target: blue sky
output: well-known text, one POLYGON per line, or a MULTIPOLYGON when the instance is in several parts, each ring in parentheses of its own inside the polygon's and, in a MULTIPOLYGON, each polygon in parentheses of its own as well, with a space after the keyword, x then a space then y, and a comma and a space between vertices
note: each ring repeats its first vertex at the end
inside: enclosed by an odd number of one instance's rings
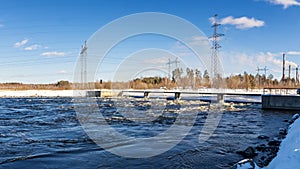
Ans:
MULTIPOLYGON (((226 75, 241 73, 246 71, 255 75, 257 67, 262 68, 266 66, 271 74, 280 79, 281 75, 281 61, 283 51, 287 54, 287 63, 295 67, 300 63, 300 23, 299 19, 300 1, 292 0, 244 0, 240 1, 232 0, 166 0, 162 1, 156 0, 141 1, 137 0, 122 1, 110 0, 81 1, 75 0, 46 0, 42 1, 34 0, 23 1, 19 0, 1 1, 0 12, 0 69, 1 73, 0 82, 45 83, 54 83, 60 80, 67 80, 72 81, 74 69, 82 44, 101 27, 114 20, 127 15, 142 12, 162 12, 178 16, 190 22, 199 28, 206 36, 211 36, 213 32, 210 19, 217 12, 221 23, 220 32, 226 34, 221 39, 220 43, 222 47, 220 53, 223 63, 224 71, 226 75)), ((174 42, 160 39, 160 45, 166 49, 174 47, 174 42)), ((110 79, 99 72, 96 78, 110 79)), ((156 42, 150 40, 149 45, 151 48, 156 42)), ((162 58, 161 62, 167 62, 166 58, 162 58)), ((117 64, 114 60, 111 64, 117 64)), ((135 41, 140 43, 141 39, 135 41)))

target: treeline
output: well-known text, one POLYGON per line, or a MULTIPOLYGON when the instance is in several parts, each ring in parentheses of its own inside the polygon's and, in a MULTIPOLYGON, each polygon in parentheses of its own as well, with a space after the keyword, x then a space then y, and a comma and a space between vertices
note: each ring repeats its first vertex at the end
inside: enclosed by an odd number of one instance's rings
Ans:
POLYGON ((68 81, 61 80, 56 83, 52 84, 26 84, 14 82, 8 83, 0 83, 0 89, 3 90, 67 90, 72 89, 72 84, 68 81))
MULTIPOLYGON (((19 90, 68 90, 73 88, 80 89, 126 89, 130 88, 135 89, 156 89, 160 88, 169 89, 179 88, 186 89, 191 89, 208 88, 215 87, 213 83, 215 83, 217 79, 212 79, 206 69, 203 73, 200 70, 196 69, 195 70, 188 68, 184 71, 178 68, 172 71, 171 77, 149 77, 137 78, 132 80, 128 82, 118 82, 104 81, 100 80, 97 82, 92 82, 84 84, 76 83, 78 84, 72 84, 71 82, 62 80, 56 83, 52 84, 33 84, 11 83, 0 83, 0 89, 19 90)), ((223 85, 220 86, 224 88, 235 89, 250 89, 273 88, 293 88, 300 87, 298 79, 290 78, 284 79, 279 81, 271 74, 267 76, 258 74, 254 75, 244 72, 243 74, 233 75, 224 78, 218 77, 217 81, 223 85)))
POLYGON ((187 68, 185 72, 181 69, 177 68, 172 73, 172 81, 183 88, 199 88, 206 87, 210 88, 211 87, 216 87, 212 84, 218 82, 221 87, 233 89, 249 89, 272 88, 292 88, 299 87, 299 79, 291 78, 284 79, 280 80, 275 79, 273 75, 269 74, 268 76, 259 74, 254 75, 244 72, 243 74, 233 75, 223 78, 220 76, 214 79, 211 78, 207 70, 204 71, 203 74, 197 69, 194 70, 187 68))
MULTIPOLYGON (((164 77, 151 77, 137 78, 128 82, 104 82, 101 84, 95 82, 96 89, 125 89, 129 88, 136 89, 147 89, 162 88, 171 89, 175 88, 190 89, 209 88, 214 87, 213 83, 216 83, 216 79, 212 79, 206 69, 203 73, 197 69, 192 69, 188 68, 185 70, 177 68, 178 69, 173 70, 170 78, 164 77)), ((224 78, 218 77, 217 81, 222 84, 221 87, 232 89, 250 89, 273 88, 291 88, 300 87, 299 83, 300 82, 293 78, 288 78, 280 81, 274 78, 275 77, 271 74, 267 76, 258 74, 254 75, 244 72, 243 74, 233 75, 224 78)))
POLYGON ((278 80, 273 78, 275 77, 271 74, 267 76, 263 75, 256 74, 255 76, 246 72, 244 72, 244 74, 233 75, 225 78, 225 83, 227 87, 227 88, 234 89, 246 89, 275 88, 295 88, 300 86, 299 84, 299 80, 297 80, 294 78, 290 78, 278 80))

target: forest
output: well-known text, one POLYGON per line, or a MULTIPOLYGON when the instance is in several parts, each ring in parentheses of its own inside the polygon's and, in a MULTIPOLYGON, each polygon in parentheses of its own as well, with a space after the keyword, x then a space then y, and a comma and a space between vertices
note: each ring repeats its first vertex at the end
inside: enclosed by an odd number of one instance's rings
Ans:
POLYGON ((299 82, 294 78, 289 78, 278 80, 271 74, 267 76, 259 74, 253 75, 246 72, 242 74, 234 75, 222 78, 223 77, 218 77, 218 79, 211 79, 208 71, 206 70, 202 73, 200 70, 187 68, 188 69, 184 70, 178 68, 173 70, 170 77, 161 77, 157 76, 151 77, 144 77, 136 78, 127 82, 117 82, 105 81, 99 80, 95 82, 91 82, 84 84, 73 84, 70 82, 65 80, 61 80, 56 83, 50 84, 26 84, 14 82, 8 83, 0 83, 0 90, 65 90, 89 88, 102 89, 126 89, 130 88, 135 89, 178 89, 189 89, 210 88, 212 87, 217 88, 240 89, 247 89, 278 88, 295 88, 300 87, 299 82), (217 81, 222 84, 218 86, 214 86, 214 84, 217 81))
MULTIPOLYGON (((181 69, 175 69, 172 73, 172 79, 157 77, 151 77, 137 78, 130 82, 130 88, 138 88, 142 89, 153 88, 159 88, 164 87, 169 89, 174 88, 193 89, 206 88, 217 87, 212 84, 217 80, 215 79, 211 79, 207 70, 202 73, 198 69, 192 70, 194 69, 186 68, 185 72, 181 69)), ((218 82, 223 84, 219 87, 231 89, 247 89, 247 90, 251 89, 272 88, 294 88, 299 87, 299 81, 296 81, 296 79, 292 78, 283 79, 279 80, 275 79, 273 75, 271 74, 267 76, 259 74, 254 75, 244 72, 243 74, 233 75, 224 78, 218 77, 218 82)))

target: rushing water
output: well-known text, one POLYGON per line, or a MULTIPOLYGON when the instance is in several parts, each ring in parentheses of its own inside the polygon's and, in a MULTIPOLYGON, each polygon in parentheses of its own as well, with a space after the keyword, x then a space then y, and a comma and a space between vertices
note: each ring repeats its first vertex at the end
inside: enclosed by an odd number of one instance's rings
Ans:
MULTIPOLYGON (((234 105, 234 108, 226 108, 223 113, 218 127, 207 141, 203 143, 199 143, 199 135, 208 115, 208 105, 200 102, 191 100, 181 102, 180 105, 170 102, 171 104, 164 104, 163 114, 152 114, 153 120, 145 122, 143 122, 143 116, 135 123, 123 117, 120 111, 125 111, 135 113, 135 118, 140 118, 135 111, 143 112, 150 105, 140 105, 140 101, 133 100, 129 101, 119 100, 115 101, 108 99, 97 101, 98 107, 108 123, 121 133, 137 138, 144 137, 153 137, 164 131, 173 124, 181 110, 188 111, 197 111, 197 116, 196 121, 189 133, 180 143, 168 151, 156 156, 148 158, 127 158, 118 156, 111 153, 102 148, 93 142, 85 132, 77 119, 72 98, 0 98, 0 168, 79 168, 158 168, 201 168, 205 169, 224 168, 229 168, 235 163, 243 158, 235 152, 241 150, 243 150, 249 146, 255 146, 266 142, 257 138, 260 135, 265 135, 271 137, 276 137, 279 128, 288 126, 286 120, 290 118, 294 112, 284 111, 267 111, 261 110, 260 105, 250 104, 234 105)), ((120 144, 117 149, 127 145, 120 144)), ((133 153, 137 150, 132 150, 133 153)))

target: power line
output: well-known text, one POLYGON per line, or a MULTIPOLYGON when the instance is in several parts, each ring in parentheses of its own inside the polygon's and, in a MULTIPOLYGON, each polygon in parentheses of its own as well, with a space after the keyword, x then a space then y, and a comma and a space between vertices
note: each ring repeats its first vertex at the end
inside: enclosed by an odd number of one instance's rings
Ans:
POLYGON ((257 67, 256 71, 257 71, 259 76, 260 73, 258 72, 263 71, 264 71, 264 74, 266 78, 267 70, 270 70, 266 68, 268 67, 264 66, 266 67, 262 68, 257 67))
POLYGON ((170 61, 172 60, 169 58, 167 63, 169 72, 168 75, 169 73, 169 79, 171 79, 171 65, 174 64, 175 64, 176 69, 177 69, 180 62, 179 62, 177 57, 174 61, 170 61))

